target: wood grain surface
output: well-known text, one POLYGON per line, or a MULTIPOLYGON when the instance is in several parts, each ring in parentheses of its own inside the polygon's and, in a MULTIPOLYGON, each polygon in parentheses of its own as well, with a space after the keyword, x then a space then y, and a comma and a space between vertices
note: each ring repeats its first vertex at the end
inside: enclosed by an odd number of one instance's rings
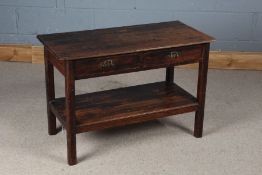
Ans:
POLYGON ((184 46, 205 43, 209 43, 215 39, 186 25, 178 21, 173 21, 171 22, 167 22, 121 27, 105 29, 90 30, 74 32, 60 33, 56 34, 38 35, 38 39, 59 59, 64 60, 73 60, 108 56, 138 52, 160 49, 184 46))
MULTIPOLYGON (((26 62, 31 62, 32 58, 32 53, 31 46, 29 45, 2 45, 4 44, 0 45, 0 60, 3 61, 9 61, 26 62)), ((42 48, 42 52, 43 54, 43 50, 42 48)), ((43 59, 42 57, 42 61, 43 63, 43 59)))
MULTIPOLYGON (((76 95, 75 102, 77 133, 91 130, 107 128, 114 126, 118 126, 150 120, 165 116, 194 111, 197 109, 198 105, 196 98, 191 95, 175 84, 166 85, 166 82, 157 82, 159 83, 154 83, 123 88, 91 93, 90 94, 76 95)), ((55 114, 59 115, 60 119, 66 120, 65 105, 65 98, 61 98, 51 101, 50 104, 55 114)))
MULTIPOLYGON (((209 68, 217 69, 244 70, 262 70, 262 52, 249 52, 227 51, 211 51, 210 54, 209 64, 209 68)), ((0 61, 25 62, 36 64, 44 64, 44 55, 43 46, 17 44, 9 45, 5 45, 1 44, 0 47, 0 61), (19 50, 15 55, 14 50, 19 50)), ((189 64, 191 65, 177 66, 183 68, 197 68, 197 64, 189 64)))

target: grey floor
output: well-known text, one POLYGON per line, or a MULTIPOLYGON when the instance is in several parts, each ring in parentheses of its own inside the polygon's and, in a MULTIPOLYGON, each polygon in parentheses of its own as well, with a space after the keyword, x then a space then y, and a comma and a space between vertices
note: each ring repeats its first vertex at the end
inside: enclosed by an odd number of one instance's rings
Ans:
MULTIPOLYGON (((100 131, 81 134, 77 135, 77 148, 79 163, 72 167, 67 166, 66 159, 66 145, 65 132, 61 132, 54 136, 48 136, 47 131, 46 109, 45 102, 44 69, 43 65, 37 65, 22 63, 16 63, 0 62, 0 175, 7 175, 65 174, 114 175, 143 175, 161 174, 196 175, 261 175, 262 171, 262 72, 256 71, 229 71, 209 70, 206 110, 204 129, 204 138, 196 139, 192 135, 194 113, 190 113, 150 122, 100 131)), ((82 93, 164 80, 164 70, 156 70, 88 80, 78 81, 76 87, 77 93, 82 93)), ((195 70, 185 70, 177 69, 175 73, 176 82, 195 95, 195 89, 197 73, 195 70)), ((56 90, 58 96, 63 96, 64 92, 63 77, 56 72, 56 90)))

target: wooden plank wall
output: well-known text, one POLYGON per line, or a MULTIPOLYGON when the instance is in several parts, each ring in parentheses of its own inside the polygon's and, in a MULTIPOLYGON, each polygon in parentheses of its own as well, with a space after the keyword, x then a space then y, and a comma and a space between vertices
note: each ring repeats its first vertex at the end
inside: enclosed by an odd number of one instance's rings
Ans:
MULTIPOLYGON (((209 66, 210 68, 221 69, 234 69, 257 70, 262 70, 262 52, 223 52, 211 51, 210 56, 210 61, 209 66)), ((43 47, 41 46, 23 45, 0 45, 0 61, 10 61, 27 62, 37 64, 43 64, 43 47)), ((198 66, 196 65, 185 65, 187 66, 182 66, 180 67, 187 68, 195 68, 198 66)))

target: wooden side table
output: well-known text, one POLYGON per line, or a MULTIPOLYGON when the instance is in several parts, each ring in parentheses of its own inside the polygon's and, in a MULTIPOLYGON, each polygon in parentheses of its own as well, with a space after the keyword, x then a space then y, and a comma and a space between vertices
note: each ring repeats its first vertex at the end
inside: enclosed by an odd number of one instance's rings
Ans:
POLYGON ((173 22, 168 22, 113 28, 64 33, 43 35, 37 35, 38 39, 44 44, 45 60, 45 68, 47 103, 48 125, 48 131, 51 136, 57 134, 56 122, 56 118, 60 121, 63 127, 65 127, 67 135, 67 146, 68 164, 73 165, 77 163, 76 148, 76 134, 89 131, 119 126, 151 120, 172 115, 196 111, 195 119, 194 137, 202 137, 204 116, 205 96, 207 76, 209 51, 210 42, 215 39, 194 29, 178 21, 173 22), (124 73, 153 69, 166 68, 166 81, 154 83, 79 95, 75 95, 75 80, 124 73), (174 66, 199 62, 199 70, 197 92, 196 98, 174 83, 174 66), (54 66, 65 76, 65 98, 55 98, 54 81, 54 66))

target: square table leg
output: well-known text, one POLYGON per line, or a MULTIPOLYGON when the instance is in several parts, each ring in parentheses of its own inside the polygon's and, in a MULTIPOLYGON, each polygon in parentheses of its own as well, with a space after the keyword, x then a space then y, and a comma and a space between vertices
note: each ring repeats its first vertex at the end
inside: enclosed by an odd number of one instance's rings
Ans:
POLYGON ((75 80, 74 71, 75 73, 74 66, 74 62, 72 61, 66 61, 65 64, 65 85, 66 107, 66 121, 67 141, 67 152, 68 164, 70 165, 74 165, 77 163, 76 148, 76 131, 75 112, 75 80))
POLYGON ((54 135, 57 133, 56 124, 56 118, 52 112, 50 108, 49 103, 51 100, 55 99, 55 95, 54 80, 54 67, 49 61, 50 54, 49 53, 47 49, 45 47, 44 52, 45 70, 46 91, 46 93, 47 108, 48 126, 48 131, 49 135, 54 135))
POLYGON ((169 66, 171 67, 167 67, 166 70, 166 84, 168 85, 173 84, 174 80, 174 66, 169 66))
POLYGON ((198 82, 197 89, 197 98, 199 105, 199 107, 197 111, 196 110, 195 119, 194 132, 194 136, 198 138, 202 137, 203 131, 204 112, 205 104, 205 98, 206 90, 207 78, 208 66, 209 56, 209 52, 210 44, 209 43, 205 45, 205 47, 203 57, 204 58, 199 61, 198 82))

